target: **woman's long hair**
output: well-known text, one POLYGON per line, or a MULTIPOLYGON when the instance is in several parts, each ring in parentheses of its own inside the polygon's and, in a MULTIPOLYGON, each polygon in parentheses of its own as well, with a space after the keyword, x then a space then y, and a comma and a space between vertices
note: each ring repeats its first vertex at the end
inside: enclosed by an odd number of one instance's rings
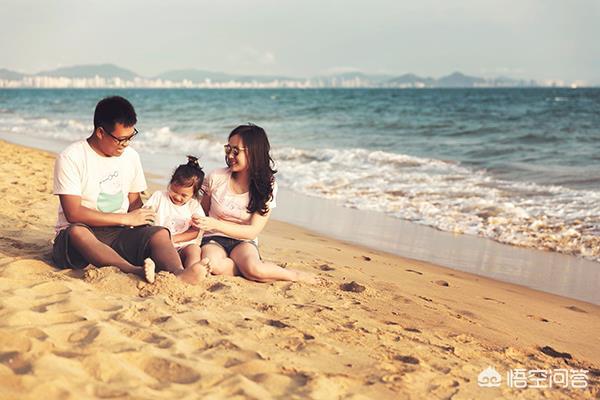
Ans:
POLYGON ((248 160, 249 176, 249 193, 250 201, 247 209, 249 213, 257 212, 261 215, 265 215, 269 210, 267 203, 272 199, 274 182, 274 175, 277 171, 273 169, 274 163, 270 155, 270 145, 266 133, 263 128, 252 124, 237 126, 229 135, 229 139, 235 135, 239 135, 246 150, 246 155, 248 160))

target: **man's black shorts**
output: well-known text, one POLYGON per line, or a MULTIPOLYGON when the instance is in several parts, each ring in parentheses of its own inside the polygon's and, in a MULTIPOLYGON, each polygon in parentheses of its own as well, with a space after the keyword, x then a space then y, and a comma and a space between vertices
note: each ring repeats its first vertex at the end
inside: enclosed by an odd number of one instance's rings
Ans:
POLYGON ((86 228, 90 230, 98 240, 114 249, 119 255, 133 265, 139 266, 143 265, 144 259, 150 256, 150 252, 149 241, 154 234, 159 231, 166 228, 159 226, 152 226, 146 225, 132 228, 116 226, 108 227, 92 227, 79 223, 75 223, 64 229, 59 232, 54 241, 53 250, 53 261, 58 268, 67 268, 80 269, 85 267, 89 264, 79 252, 70 243, 70 231, 76 226, 86 228))

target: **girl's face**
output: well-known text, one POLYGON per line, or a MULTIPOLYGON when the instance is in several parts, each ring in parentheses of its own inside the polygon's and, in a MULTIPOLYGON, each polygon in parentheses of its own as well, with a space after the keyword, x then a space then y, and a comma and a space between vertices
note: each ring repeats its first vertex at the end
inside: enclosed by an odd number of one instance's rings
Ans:
POLYGON ((169 197, 173 204, 177 205, 181 205, 185 204, 192 198, 194 193, 193 189, 193 185, 188 187, 184 187, 176 184, 171 184, 168 188, 168 193, 169 197))
POLYGON ((249 167, 248 160, 248 151, 239 135, 234 135, 229 139, 228 143, 225 147, 226 161, 228 166, 231 168, 232 172, 240 172, 245 170, 249 167))

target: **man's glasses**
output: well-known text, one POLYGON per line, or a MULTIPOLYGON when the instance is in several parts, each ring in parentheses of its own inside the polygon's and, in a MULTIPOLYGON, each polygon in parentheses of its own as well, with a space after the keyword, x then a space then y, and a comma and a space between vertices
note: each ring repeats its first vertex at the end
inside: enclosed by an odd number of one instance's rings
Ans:
POLYGON ((134 129, 134 133, 131 135, 125 138, 118 138, 109 132, 105 128, 101 127, 102 130, 112 138, 115 140, 118 145, 121 145, 129 142, 139 133, 135 127, 134 129))
POLYGON ((228 144, 224 145, 224 150, 226 155, 233 153, 234 157, 237 157, 240 153, 241 152, 246 150, 246 148, 238 147, 233 147, 228 144))

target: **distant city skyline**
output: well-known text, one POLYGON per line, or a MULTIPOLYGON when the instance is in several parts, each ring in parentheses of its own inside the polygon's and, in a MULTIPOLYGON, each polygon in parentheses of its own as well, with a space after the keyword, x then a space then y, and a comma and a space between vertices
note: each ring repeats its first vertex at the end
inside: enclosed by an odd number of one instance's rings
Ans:
POLYGON ((368 3, 360 1, 318 1, 232 0, 219 2, 174 0, 167 3, 151 0, 89 2, 77 0, 58 0, 51 2, 28 0, 0 0, 3 12, 0 16, 0 68, 31 74, 64 66, 110 63, 135 71, 144 76, 154 76, 164 71, 190 68, 241 75, 283 75, 293 77, 317 76, 351 71, 398 76, 407 73, 437 78, 455 71, 488 78, 502 76, 517 79, 580 81, 591 84, 600 84, 600 54, 597 50, 596 38, 600 36, 600 2, 584 0, 574 2, 534 0, 480 1, 471 0, 439 1, 430 0, 414 1, 375 0, 368 3))

